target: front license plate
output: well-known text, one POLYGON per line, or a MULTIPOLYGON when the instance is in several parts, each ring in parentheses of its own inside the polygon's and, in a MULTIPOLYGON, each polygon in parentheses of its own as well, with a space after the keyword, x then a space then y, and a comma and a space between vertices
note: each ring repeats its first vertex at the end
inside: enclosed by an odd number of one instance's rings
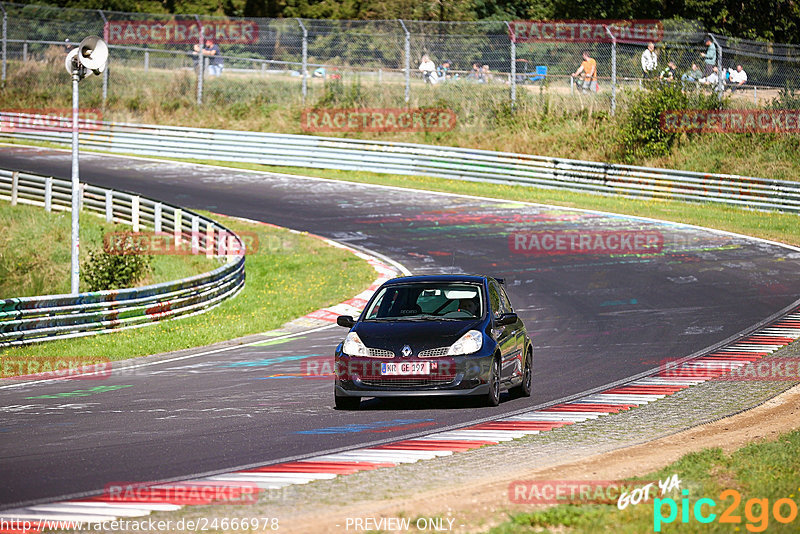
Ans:
POLYGON ((430 374, 430 362, 381 362, 381 375, 425 375, 430 374))

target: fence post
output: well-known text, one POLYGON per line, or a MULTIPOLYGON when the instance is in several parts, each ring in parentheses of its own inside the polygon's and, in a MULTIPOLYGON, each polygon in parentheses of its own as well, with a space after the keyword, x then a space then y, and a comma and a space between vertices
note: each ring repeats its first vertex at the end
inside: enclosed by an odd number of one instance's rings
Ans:
POLYGON ((214 234, 215 232, 213 223, 209 221, 210 222, 206 222, 205 252, 208 258, 212 258, 214 253, 214 234))
POLYGON ((308 33, 307 29, 300 18, 296 18, 300 26, 303 33, 302 46, 302 93, 303 105, 305 105, 307 94, 307 57, 308 37, 308 33))
POLYGON ((18 178, 19 172, 15 171, 16 172, 12 172, 11 198, 11 205, 14 206, 17 204, 18 196, 18 178))
POLYGON ((144 54, 144 72, 148 72, 149 68, 149 51, 145 49, 144 54))
POLYGON ((113 190, 107 189, 105 192, 105 216, 106 222, 113 223, 113 190))
POLYGON ((23 42, 23 49, 22 51, 23 55, 23 62, 27 62, 28 60, 28 42, 27 40, 23 42))
POLYGON ((607 26, 604 26, 605 32, 611 37, 611 73, 611 101, 610 114, 614 117, 616 108, 616 81, 617 59, 616 55, 617 51, 617 42, 615 36, 607 26))
POLYGON ((199 218, 197 215, 193 215, 191 221, 191 254, 194 255, 198 254, 199 250, 199 218))
POLYGON ((154 208, 154 233, 158 234, 162 232, 162 203, 156 202, 154 208))
POLYGON ((516 102, 516 43, 514 35, 509 22, 505 21, 508 30, 510 43, 510 71, 511 75, 510 86, 510 95, 512 110, 515 106, 516 102))
POLYGON ((131 210, 132 226, 133 232, 140 232, 140 196, 133 196, 131 200, 131 210))
POLYGON ((47 177, 45 180, 45 209, 48 213, 52 211, 52 191, 53 177, 47 177))
POLYGON ((405 42, 404 53, 405 57, 404 62, 405 84, 405 91, 404 98, 407 105, 410 98, 410 34, 402 19, 398 19, 405 33, 405 42))
MULTIPOLYGON (((102 100, 104 107, 107 101, 108 91, 109 72, 109 68, 107 64, 106 67, 103 71, 102 76, 102 100)), ((108 21, 104 14, 102 10, 97 10, 103 20, 103 36, 104 40, 108 45, 109 41, 109 28, 108 21)))
POLYGON ((196 101, 197 105, 202 105, 203 99, 203 85, 205 57, 202 53, 204 42, 203 35, 204 29, 200 21, 199 16, 195 15, 195 19, 198 25, 199 33, 199 45, 197 67, 197 90, 196 101))
POLYGON ((7 74, 7 13, 4 6, 2 2, 0 2, 0 10, 2 10, 2 65, 0 79, 4 84, 6 80, 7 74))
POLYGON ((180 209, 174 209, 173 216, 173 231, 175 248, 177 249, 181 245, 182 229, 182 213, 180 209))

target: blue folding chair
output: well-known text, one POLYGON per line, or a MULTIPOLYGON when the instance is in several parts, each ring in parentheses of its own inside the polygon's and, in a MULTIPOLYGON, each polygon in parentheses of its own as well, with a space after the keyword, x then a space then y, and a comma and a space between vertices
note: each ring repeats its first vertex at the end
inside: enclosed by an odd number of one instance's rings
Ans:
POLYGON ((532 83, 541 80, 545 80, 547 74, 548 68, 547 66, 536 66, 535 75, 530 77, 530 80, 532 83))

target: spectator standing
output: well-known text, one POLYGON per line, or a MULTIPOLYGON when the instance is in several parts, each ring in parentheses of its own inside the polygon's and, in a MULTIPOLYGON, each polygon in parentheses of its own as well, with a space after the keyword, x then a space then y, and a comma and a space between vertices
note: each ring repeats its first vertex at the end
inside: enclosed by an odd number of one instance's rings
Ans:
POLYGON ((419 70, 422 74, 423 78, 426 83, 432 84, 436 84, 438 80, 436 74, 436 67, 434 63, 427 54, 422 56, 421 62, 419 66, 419 70))
POLYGON ((731 90, 732 92, 742 87, 747 81, 747 75, 742 66, 743 65, 737 65, 735 71, 731 71, 729 81, 732 85, 731 90))
POLYGON ((657 59, 657 55, 654 48, 654 43, 650 42, 647 46, 647 49, 642 53, 641 60, 641 65, 643 73, 643 77, 646 79, 650 79, 654 76, 658 64, 657 59))
POLYGON ((582 53, 583 61, 577 70, 572 75, 573 77, 577 77, 582 74, 582 89, 583 93, 587 93, 590 90, 597 93, 597 72, 596 61, 590 57, 589 51, 583 51, 582 53))
POLYGON ((713 68, 717 62, 717 50, 710 37, 705 38, 705 44, 707 48, 706 52, 699 55, 704 61, 704 76, 706 77, 711 76, 713 68))
POLYGON ((205 44, 201 51, 202 55, 209 58, 208 73, 211 76, 217 76, 221 75, 223 64, 223 60, 220 48, 211 38, 205 40, 205 44))

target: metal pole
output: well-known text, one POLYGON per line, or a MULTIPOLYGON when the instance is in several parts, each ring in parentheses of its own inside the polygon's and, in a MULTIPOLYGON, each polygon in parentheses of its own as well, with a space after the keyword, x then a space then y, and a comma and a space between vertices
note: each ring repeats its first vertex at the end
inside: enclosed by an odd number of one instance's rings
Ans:
POLYGON ((611 46, 611 84, 612 86, 610 115, 614 116, 616 108, 616 89, 617 53, 617 43, 614 35, 606 25, 605 28, 606 33, 610 36, 612 41, 611 46))
POLYGON ((7 13, 1 1, 0 3, 0 10, 1 8, 3 13, 2 22, 2 71, 0 77, 0 81, 5 82, 7 75, 7 13))
POLYGON ((28 60, 28 43, 26 40, 23 44, 23 62, 27 62, 28 60))
POLYGON ((299 17, 297 20, 303 32, 302 49, 302 93, 303 105, 305 105, 307 94, 307 56, 308 34, 307 29, 299 17))
POLYGON ((79 171, 78 152, 79 134, 78 115, 79 93, 78 86, 80 79, 80 67, 73 66, 72 81, 72 172, 71 176, 72 180, 72 190, 71 213, 72 217, 71 240, 71 294, 76 295, 79 293, 79 214, 80 192, 79 171))
POLYGON ((405 47, 404 51, 405 55, 405 63, 404 67, 405 75, 405 91, 404 98, 407 105, 410 99, 410 34, 402 19, 398 19, 405 33, 405 47))
POLYGON ((144 72, 148 72, 149 68, 149 51, 145 50, 144 53, 144 72))
MULTIPOLYGON (((102 98, 104 107, 107 101, 108 91, 109 71, 108 64, 102 74, 102 98)), ((103 30, 103 38, 106 43, 109 43, 109 30, 108 21, 104 14, 102 10, 97 10, 103 20, 104 25, 103 30)))
POLYGON ((510 68, 511 75, 510 86, 510 96, 512 109, 514 108, 516 103, 516 43, 509 22, 505 22, 508 29, 511 47, 510 68))
POLYGON ((203 47, 204 46, 203 37, 204 29, 198 15, 194 15, 199 28, 199 45, 197 69, 198 70, 197 87, 197 94, 196 99, 197 105, 202 105, 203 97, 203 85, 205 57, 202 53, 203 47))

